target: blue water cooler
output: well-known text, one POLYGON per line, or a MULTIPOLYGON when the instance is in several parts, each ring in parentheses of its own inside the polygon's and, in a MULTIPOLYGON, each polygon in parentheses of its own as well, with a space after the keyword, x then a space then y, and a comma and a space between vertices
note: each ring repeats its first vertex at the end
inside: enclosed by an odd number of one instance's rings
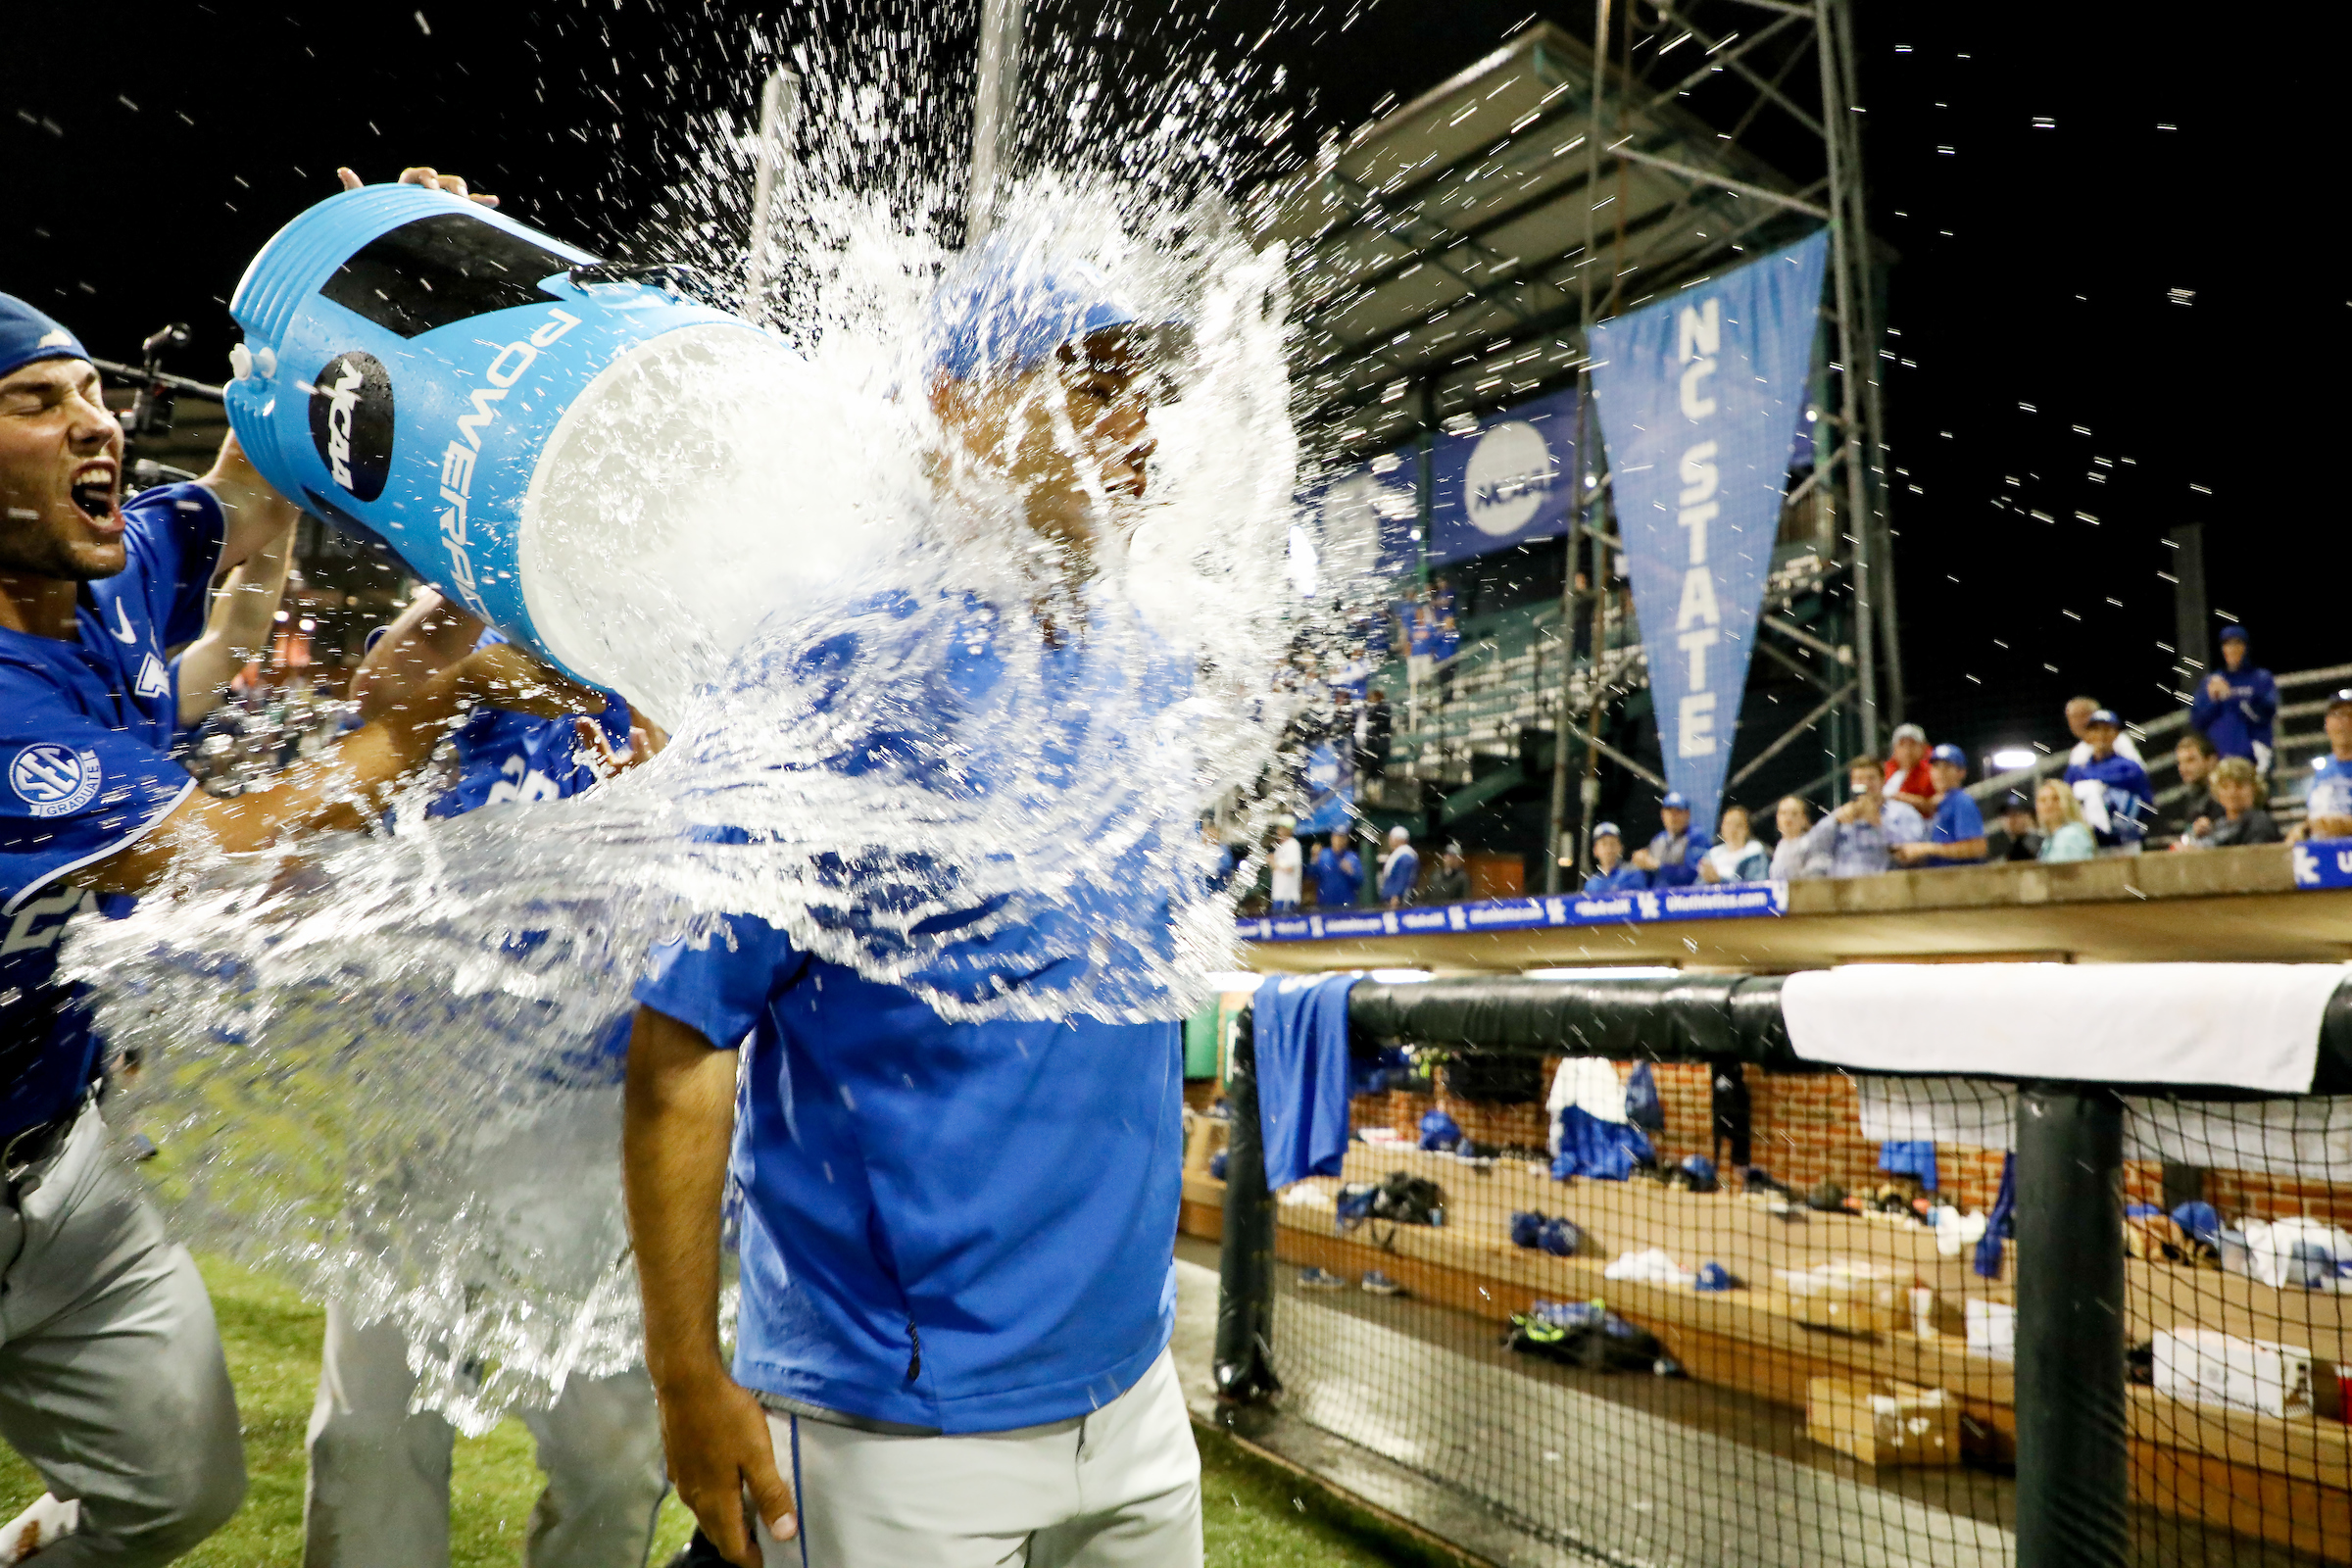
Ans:
POLYGON ((662 335, 690 329, 759 332, 739 318, 696 304, 479 205, 421 186, 383 184, 336 195, 309 209, 277 233, 249 266, 230 306, 246 337, 234 351, 225 406, 234 431, 257 468, 281 493, 333 525, 385 544, 423 581, 564 664, 531 619, 521 563, 522 521, 535 473, 567 410, 626 354, 662 335))

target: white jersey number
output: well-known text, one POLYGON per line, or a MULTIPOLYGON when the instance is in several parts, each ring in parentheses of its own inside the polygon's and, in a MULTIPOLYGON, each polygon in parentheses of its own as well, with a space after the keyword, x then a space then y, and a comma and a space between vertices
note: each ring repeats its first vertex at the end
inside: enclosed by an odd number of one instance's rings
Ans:
POLYGON ((71 884, 62 886, 49 895, 26 904, 15 915, 4 940, 0 940, 0 956, 48 949, 58 941, 71 915, 85 907, 95 909, 95 895, 71 884), (57 917, 44 928, 42 922, 57 917))

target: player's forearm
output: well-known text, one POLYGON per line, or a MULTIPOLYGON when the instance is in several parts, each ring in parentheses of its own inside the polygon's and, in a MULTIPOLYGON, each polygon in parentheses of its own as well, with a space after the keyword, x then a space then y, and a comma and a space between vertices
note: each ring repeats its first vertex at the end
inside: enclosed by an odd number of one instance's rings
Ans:
POLYGON ((294 514, 283 533, 265 547, 257 558, 231 570, 213 602, 205 632, 182 652, 177 662, 180 690, 178 709, 181 725, 193 725, 215 707, 239 666, 268 648, 283 594, 292 549, 294 514))
POLYGON ((188 795, 157 828, 134 844, 90 867, 80 880, 101 892, 140 895, 154 888, 184 858, 221 853, 245 853, 314 830, 366 828, 377 818, 398 783, 427 763, 435 746, 473 700, 454 675, 416 695, 402 711, 362 728, 313 761, 295 769, 270 792, 220 801, 198 792, 188 795))
POLYGON ((736 1053, 715 1050, 695 1030, 651 1008, 641 1007, 631 1036, 625 1092, 622 1152, 625 1201, 644 1307, 648 1370, 659 1392, 680 1391, 727 1374, 717 1331, 721 1215, 734 1111, 736 1053))

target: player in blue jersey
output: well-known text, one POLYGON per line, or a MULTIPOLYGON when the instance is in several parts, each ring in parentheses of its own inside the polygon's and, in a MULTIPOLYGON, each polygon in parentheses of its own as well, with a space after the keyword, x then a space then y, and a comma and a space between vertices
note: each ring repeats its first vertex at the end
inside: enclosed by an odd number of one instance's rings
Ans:
MULTIPOLYGON (((1169 1353, 1182 1134, 1180 1025, 1176 1022, 946 1021, 914 992, 805 954, 768 923, 736 916, 726 940, 658 953, 631 1043, 623 1164, 654 1374, 674 1483, 717 1550, 746 1568, 1023 1563, 1033 1568, 1187 1568, 1201 1561, 1199 1462, 1169 1353), (717 1337, 720 1209, 732 1137, 740 1139, 742 1300, 731 1375, 717 1337), (735 1127, 737 1051, 748 1048, 745 1122, 735 1127)), ((1151 451, 1137 318, 1088 270, 1062 265, 1024 286, 991 287, 1004 252, 982 252, 977 285, 944 287, 933 318, 933 401, 950 440, 1019 491, 1023 519, 1052 550, 1078 564, 1098 532, 1126 527, 1151 451), (1051 438, 1048 419, 1064 408, 1083 456, 1051 438)), ((974 616, 974 635, 940 674, 924 722, 983 775, 1002 741, 975 718, 1004 664, 991 640, 1037 637, 1055 696, 1048 753, 1086 739, 1091 696, 1117 686, 1164 708, 1187 689, 1178 672, 1104 667, 1078 635, 1020 612, 974 616)), ((1054 965, 1020 973, 1001 961, 1020 931, 947 944, 920 980, 1050 990, 1054 965)), ((1172 907, 1177 891, 1141 876, 1107 876, 1086 892, 1148 925, 1172 907)), ((891 635, 884 615, 826 645, 837 663, 856 659, 855 640, 891 635)))
POLYGON ((215 801, 168 755, 180 700, 170 657, 202 632, 215 576, 256 560, 299 518, 228 442, 204 479, 122 498, 123 438, 85 352, 68 328, 13 296, 0 295, 0 1434, 38 1470, 56 1497, 78 1507, 77 1531, 42 1551, 45 1564, 157 1565, 180 1555, 233 1513, 245 1487, 239 1426, 209 1300, 188 1253, 166 1240, 159 1217, 109 1154, 94 1094, 101 1058, 83 996, 57 981, 57 945, 68 919, 86 908, 117 915, 180 865, 212 853, 254 849, 320 828, 362 826, 397 781, 426 764, 446 726, 483 700, 562 713, 583 701, 577 689, 510 648, 477 654, 420 688, 405 711, 367 727, 265 796, 215 801))
MULTIPOLYGON (((456 1430, 440 1410, 420 1407, 406 1336, 392 1321, 358 1322, 345 1300, 329 1298, 320 1380, 308 1432, 304 1568, 425 1568, 449 1562, 450 1477, 456 1430)), ((520 1409, 548 1482, 531 1513, 521 1559, 532 1568, 640 1568, 667 1484, 651 1383, 640 1368, 603 1378, 573 1377, 553 1404, 520 1409)), ((605 692, 597 714, 550 717, 482 707, 452 733, 453 777, 426 808, 427 817, 447 818, 487 807, 572 797, 659 749, 660 731, 636 722, 624 699, 605 692)), ((580 1147, 609 1147, 616 1137, 626 1019, 607 1039, 609 1072, 591 1071, 538 1107, 528 1124, 505 1126, 466 1174, 484 1205, 534 1250, 563 1246, 564 1233, 591 1231, 595 1216, 569 1222, 578 1205, 609 1203, 609 1195, 576 1191, 580 1147)), ((392 711, 439 671, 505 638, 427 588, 369 649, 351 689, 365 718, 392 711)))

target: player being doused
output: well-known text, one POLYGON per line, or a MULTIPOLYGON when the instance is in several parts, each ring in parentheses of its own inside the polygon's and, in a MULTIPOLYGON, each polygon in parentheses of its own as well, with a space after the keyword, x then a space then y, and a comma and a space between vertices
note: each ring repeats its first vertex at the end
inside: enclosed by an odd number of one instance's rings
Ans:
MULTIPOLYGON (((663 948, 643 984, 628 1062, 623 1176, 672 1478, 714 1547, 735 1564, 1190 1565, 1201 1561, 1199 1463, 1169 1354, 1182 1114, 1181 1030, 1152 982, 1170 960, 1186 859, 1149 826, 1109 845, 1096 874, 1050 901, 989 886, 974 867, 906 856, 866 877, 845 864, 840 897, 797 938, 761 919, 734 915, 722 939, 663 948), (741 1198, 742 1306, 731 1369, 718 1338, 721 1206, 733 1141, 741 1198), (905 927, 894 893, 927 866, 934 886, 972 886, 968 906, 905 927), (1121 1006, 1056 1002, 1084 971, 1134 977, 1121 1006), (898 949, 893 978, 826 957, 846 932, 868 954, 898 949), (1091 940, 1106 929, 1156 934, 1120 945, 1091 940), (751 1053, 737 1126, 737 1054, 751 1053)), ((744 683, 804 682, 810 712, 852 730, 823 754, 828 769, 893 775, 970 802, 1000 790, 1065 795, 1112 788, 1111 770, 1145 767, 1152 719, 1187 696, 1190 673, 1093 566, 1132 529, 1152 455, 1151 389, 1160 335, 1092 269, 1002 234, 943 282, 926 327, 928 390, 940 429, 935 522, 965 539, 1004 537, 1029 560, 993 600, 980 592, 881 595, 811 641, 781 638, 745 662, 744 683), (844 671, 890 669, 920 703, 855 703, 844 671), (1017 683, 1043 693, 1009 725, 1003 692, 1017 683), (952 636, 914 634, 946 600, 952 636)))

